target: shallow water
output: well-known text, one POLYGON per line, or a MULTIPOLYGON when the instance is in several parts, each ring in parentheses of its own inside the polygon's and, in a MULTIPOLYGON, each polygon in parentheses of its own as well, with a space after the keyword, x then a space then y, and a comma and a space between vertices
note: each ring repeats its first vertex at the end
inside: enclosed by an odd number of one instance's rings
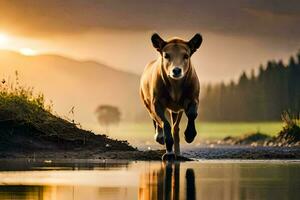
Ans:
POLYGON ((121 199, 222 199, 226 200, 239 199, 299 199, 300 189, 300 161, 223 161, 217 160, 166 164, 159 162, 101 162, 93 160, 51 161, 0 161, 0 199, 19 199, 68 200, 121 199))

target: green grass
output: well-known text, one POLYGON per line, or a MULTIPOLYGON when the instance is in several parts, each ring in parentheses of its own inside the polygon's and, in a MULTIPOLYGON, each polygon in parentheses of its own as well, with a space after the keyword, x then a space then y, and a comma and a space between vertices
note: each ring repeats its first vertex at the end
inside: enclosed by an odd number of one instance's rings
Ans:
MULTIPOLYGON (((247 133, 253 133, 258 131, 269 135, 273 136, 280 132, 283 126, 283 122, 196 122, 196 128, 198 132, 197 140, 210 139, 221 139, 227 136, 239 136, 243 135, 247 133)), ((151 121, 148 122, 138 123, 121 123, 117 126, 111 127, 109 135, 114 138, 126 139, 133 143, 146 142, 153 143, 154 129, 151 121)), ((181 125, 180 135, 183 136, 183 132, 185 128, 185 122, 182 122, 181 125)))
POLYGON ((240 136, 247 133, 261 132, 272 136, 276 135, 282 128, 283 124, 282 122, 204 122, 202 123, 197 123, 197 130, 199 130, 199 134, 201 137, 208 138, 223 138, 227 136, 240 136))

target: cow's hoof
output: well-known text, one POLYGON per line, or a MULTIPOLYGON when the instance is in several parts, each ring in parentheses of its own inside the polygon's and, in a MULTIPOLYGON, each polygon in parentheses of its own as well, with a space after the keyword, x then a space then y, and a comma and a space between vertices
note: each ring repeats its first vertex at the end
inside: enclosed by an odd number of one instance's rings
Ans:
POLYGON ((154 137, 156 142, 157 142, 162 145, 166 144, 165 143, 163 134, 160 134, 156 133, 154 137))
POLYGON ((171 162, 176 160, 176 155, 172 152, 168 153, 166 153, 162 156, 162 160, 165 161, 171 161, 171 162))
POLYGON ((187 128, 184 133, 185 136, 185 140, 188 144, 189 143, 193 142, 197 134, 197 133, 195 129, 191 129, 187 128))

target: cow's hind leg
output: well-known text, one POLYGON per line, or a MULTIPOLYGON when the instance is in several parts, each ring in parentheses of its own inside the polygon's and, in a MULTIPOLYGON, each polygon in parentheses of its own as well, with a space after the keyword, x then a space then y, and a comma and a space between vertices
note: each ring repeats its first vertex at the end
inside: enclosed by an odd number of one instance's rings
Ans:
POLYGON ((172 128, 173 135, 174 141, 174 150, 176 155, 180 155, 180 144, 179 129, 180 131, 179 126, 182 115, 183 112, 181 111, 177 113, 173 112, 171 112, 172 128))
POLYGON ((163 156, 162 159, 164 160, 168 160, 170 161, 175 160, 175 155, 173 151, 173 145, 174 143, 173 138, 171 132, 171 128, 170 124, 165 116, 165 108, 158 102, 154 102, 154 107, 155 113, 160 120, 161 120, 163 125, 164 139, 166 147, 166 152, 163 156))
POLYGON ((188 120, 187 128, 186 129, 184 133, 186 142, 189 143, 193 142, 194 139, 197 134, 195 127, 195 120, 198 114, 197 111, 198 106, 197 103, 191 103, 186 109, 185 107, 185 112, 187 116, 188 120))
POLYGON ((153 122, 155 130, 155 135, 154 137, 155 141, 162 145, 163 145, 165 144, 164 139, 163 130, 154 119, 153 122))

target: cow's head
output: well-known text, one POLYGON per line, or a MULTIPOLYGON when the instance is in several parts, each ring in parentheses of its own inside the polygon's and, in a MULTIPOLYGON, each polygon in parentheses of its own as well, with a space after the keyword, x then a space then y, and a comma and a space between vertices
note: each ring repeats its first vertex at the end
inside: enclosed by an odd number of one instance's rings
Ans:
POLYGON ((202 42, 202 36, 197 33, 191 40, 187 41, 177 38, 173 38, 165 42, 156 32, 151 38, 153 46, 157 49, 161 56, 163 69, 170 78, 173 79, 178 80, 184 77, 186 73, 190 67, 190 59, 192 55, 200 46, 202 42))

